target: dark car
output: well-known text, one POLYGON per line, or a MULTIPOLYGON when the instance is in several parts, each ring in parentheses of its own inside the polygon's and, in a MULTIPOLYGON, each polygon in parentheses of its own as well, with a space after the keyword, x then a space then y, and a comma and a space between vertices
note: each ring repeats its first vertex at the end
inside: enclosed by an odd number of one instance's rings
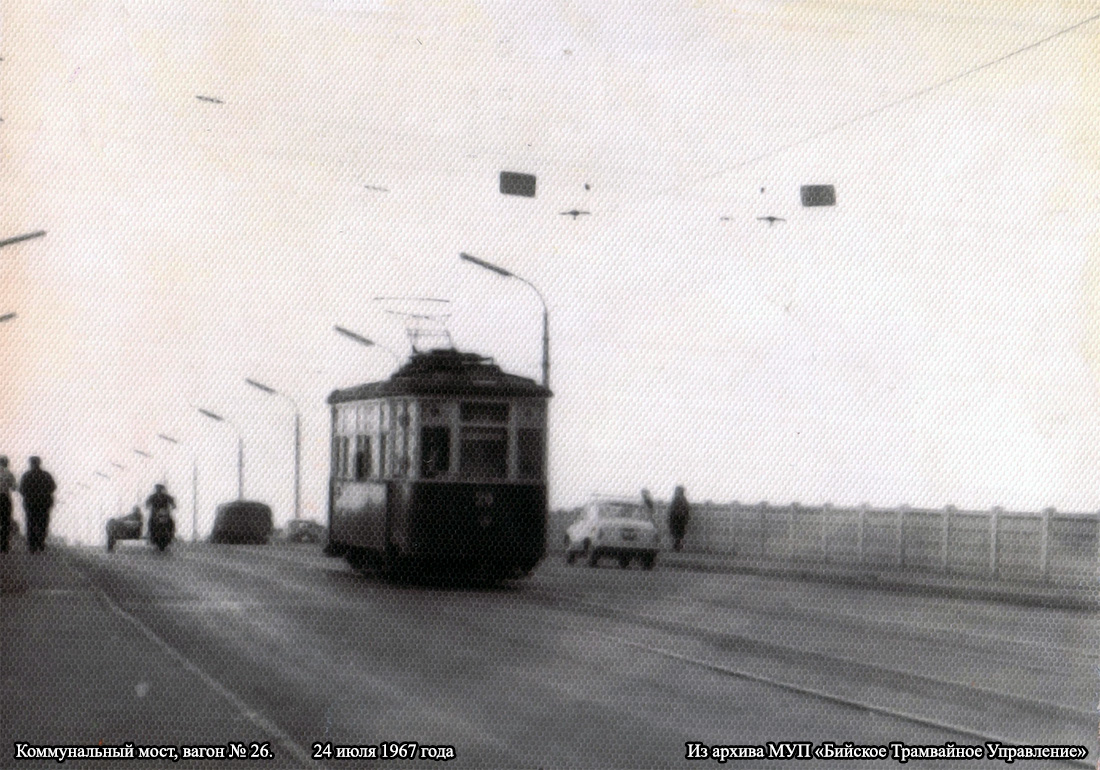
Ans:
POLYGON ((142 538, 142 521, 140 510, 135 508, 135 512, 125 516, 108 519, 106 530, 107 536, 107 551, 113 551, 118 540, 136 540, 142 538))
POLYGON ((318 543, 324 538, 325 532, 325 528, 320 524, 314 521, 306 519, 293 519, 287 523, 285 539, 289 542, 306 543, 318 543))
POLYGON ((267 544, 273 530, 273 520, 271 508, 262 502, 239 500, 222 504, 217 507, 214 526, 209 540, 214 543, 267 544))

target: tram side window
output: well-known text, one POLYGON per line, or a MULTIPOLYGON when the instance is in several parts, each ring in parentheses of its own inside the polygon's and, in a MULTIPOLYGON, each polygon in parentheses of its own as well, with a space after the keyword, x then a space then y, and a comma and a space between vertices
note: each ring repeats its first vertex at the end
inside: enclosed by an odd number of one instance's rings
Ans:
POLYGON ((460 436, 460 470, 463 475, 484 478, 505 478, 507 474, 507 428, 500 427, 462 426, 460 436))
POLYGON ((340 476, 344 478, 351 478, 350 467, 350 441, 348 437, 342 437, 340 440, 341 444, 340 463, 340 476))
POLYGON ((543 434, 541 429, 521 428, 517 430, 518 458, 518 477, 522 479, 538 479, 542 477, 543 459, 543 434))
POLYGON ((378 469, 378 477, 381 478, 385 477, 387 464, 387 432, 379 432, 378 469))
POLYGON ((420 448, 421 463, 420 476, 425 479, 437 477, 448 472, 450 465, 450 431, 447 427, 435 426, 428 426, 421 429, 420 448))
POLYGON ((365 480, 370 476, 372 463, 370 437, 366 435, 357 435, 356 440, 355 469, 355 480, 360 481, 365 480))

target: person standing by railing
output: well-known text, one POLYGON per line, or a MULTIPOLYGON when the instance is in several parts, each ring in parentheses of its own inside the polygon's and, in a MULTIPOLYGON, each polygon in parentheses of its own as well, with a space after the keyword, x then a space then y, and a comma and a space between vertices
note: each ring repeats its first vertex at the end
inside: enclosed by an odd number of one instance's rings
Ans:
POLYGON ((680 551, 690 517, 690 507, 686 498, 684 486, 676 486, 669 510, 669 529, 674 541, 674 551, 680 551))

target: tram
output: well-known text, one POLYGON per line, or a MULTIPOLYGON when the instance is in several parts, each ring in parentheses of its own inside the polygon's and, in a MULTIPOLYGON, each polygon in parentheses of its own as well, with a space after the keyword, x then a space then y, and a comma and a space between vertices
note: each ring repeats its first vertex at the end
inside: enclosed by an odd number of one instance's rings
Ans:
POLYGON ((415 354, 388 379, 330 393, 332 443, 329 497, 329 554, 345 556, 355 568, 375 567, 394 574, 426 573, 475 574, 501 578, 528 576, 545 554, 547 513, 547 414, 550 391, 532 380, 503 372, 491 359, 451 349, 436 349, 415 354))

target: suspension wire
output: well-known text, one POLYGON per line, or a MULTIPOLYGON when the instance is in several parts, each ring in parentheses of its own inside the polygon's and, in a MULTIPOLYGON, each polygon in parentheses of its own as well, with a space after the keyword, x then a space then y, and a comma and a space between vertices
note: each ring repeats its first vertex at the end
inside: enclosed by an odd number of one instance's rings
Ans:
MULTIPOLYGON (((688 184, 711 180, 779 154, 855 124, 905 103, 919 98, 941 88, 1001 63, 1010 58, 1029 51, 1100 19, 1100 14, 1096 14, 1060 30, 1048 36, 967 70, 860 114, 827 127, 796 140, 764 152, 733 165, 691 180, 688 184)), ((664 194, 681 188, 681 186, 667 188, 658 194, 664 194)))

